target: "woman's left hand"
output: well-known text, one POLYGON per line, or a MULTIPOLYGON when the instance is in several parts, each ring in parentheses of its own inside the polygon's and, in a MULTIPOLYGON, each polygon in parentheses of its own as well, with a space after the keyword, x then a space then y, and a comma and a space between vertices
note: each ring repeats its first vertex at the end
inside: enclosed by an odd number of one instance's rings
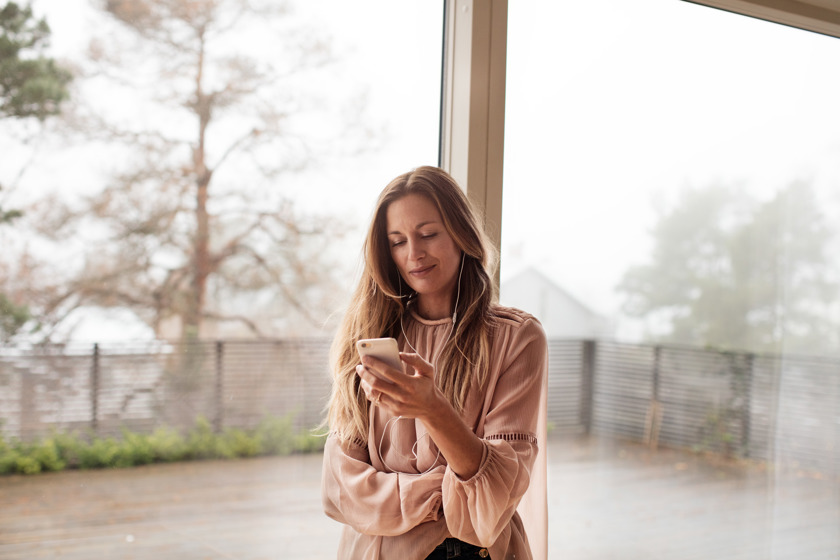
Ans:
POLYGON ((362 358, 362 363, 356 369, 361 379, 363 389, 370 400, 395 416, 423 419, 434 412, 441 402, 446 402, 436 386, 434 378, 435 374, 433 366, 417 354, 400 353, 401 360, 406 364, 405 373, 390 367, 380 360, 367 356, 362 358))

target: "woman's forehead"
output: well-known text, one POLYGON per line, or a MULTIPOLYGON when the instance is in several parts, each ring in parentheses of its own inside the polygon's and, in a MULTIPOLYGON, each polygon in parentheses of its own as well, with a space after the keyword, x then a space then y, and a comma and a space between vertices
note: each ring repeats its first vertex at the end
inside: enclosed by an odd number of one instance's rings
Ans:
POLYGON ((404 196, 392 202, 387 208, 386 215, 387 229, 388 233, 396 233, 406 229, 413 230, 432 223, 442 223, 441 215, 436 205, 427 197, 413 193, 404 196))

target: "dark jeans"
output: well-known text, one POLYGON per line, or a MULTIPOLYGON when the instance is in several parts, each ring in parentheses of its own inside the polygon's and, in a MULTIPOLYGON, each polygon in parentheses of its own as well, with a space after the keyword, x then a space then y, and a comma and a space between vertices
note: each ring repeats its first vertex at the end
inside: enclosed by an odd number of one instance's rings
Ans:
POLYGON ((490 560, 489 554, 486 548, 479 547, 453 538, 448 538, 435 549, 431 554, 426 557, 426 560, 448 560, 452 559, 465 560, 490 560))

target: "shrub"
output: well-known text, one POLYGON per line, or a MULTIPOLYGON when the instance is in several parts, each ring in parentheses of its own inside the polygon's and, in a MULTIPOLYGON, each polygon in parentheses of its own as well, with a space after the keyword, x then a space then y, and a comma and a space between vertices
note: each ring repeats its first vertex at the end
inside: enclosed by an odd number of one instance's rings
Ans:
POLYGON ((176 431, 167 427, 160 427, 153 432, 148 438, 148 442, 154 451, 156 461, 165 462, 172 462, 182 460, 187 456, 187 446, 182 436, 176 431))
POLYGON ((253 457, 261 454, 261 448, 259 438, 255 435, 249 434, 242 430, 234 428, 226 429, 221 438, 220 452, 223 458, 246 457, 253 457))
POLYGON ((20 454, 10 447, 4 447, 0 453, 0 474, 4 475, 17 473, 17 464, 20 454))
POLYGON ((94 439, 89 445, 80 447, 79 468, 83 469, 102 468, 110 467, 114 466, 120 451, 120 447, 118 442, 111 437, 106 439, 94 439))
POLYGON ((66 468, 66 462, 62 458, 58 448, 52 439, 26 444, 19 441, 7 442, 0 437, 0 474, 34 474, 44 471, 57 471, 66 468))
POLYGON ((194 426, 185 436, 170 427, 160 427, 151 434, 142 434, 124 430, 120 439, 99 437, 92 433, 82 436, 75 432, 67 433, 54 432, 48 438, 30 443, 23 443, 17 440, 7 440, 0 435, 0 474, 33 474, 70 468, 86 469, 103 468, 121 468, 160 462, 207 459, 227 459, 265 455, 286 455, 298 452, 315 452, 323 449, 325 437, 307 431, 295 433, 292 415, 282 417, 265 416, 255 429, 228 428, 221 434, 215 433, 207 419, 199 416, 194 426))
POLYGON ((267 416, 263 418, 256 429, 256 435, 259 441, 263 454, 270 455, 286 455, 291 454, 295 449, 291 415, 280 418, 267 416))
POLYGON ((87 442, 81 440, 79 436, 76 432, 66 433, 53 432, 51 438, 59 455, 65 464, 65 468, 80 468, 82 455, 86 446, 87 448, 87 442))
POLYGON ((218 438, 205 417, 201 416, 197 419, 195 427, 188 434, 186 440, 186 449, 185 458, 194 459, 209 459, 219 457, 219 445, 218 438))
POLYGON ((296 452, 307 453, 318 452, 323 451, 326 441, 325 435, 317 434, 313 432, 305 432, 295 436, 295 443, 294 447, 296 452))
POLYGON ((30 457, 39 464, 39 470, 50 471, 58 471, 62 470, 66 467, 66 463, 62 458, 58 447, 53 439, 49 438, 37 445, 33 446, 30 453, 30 457))
POLYGON ((113 466, 118 467, 127 467, 148 464, 153 462, 155 458, 155 451, 147 435, 139 434, 123 430, 123 437, 120 442, 113 466))

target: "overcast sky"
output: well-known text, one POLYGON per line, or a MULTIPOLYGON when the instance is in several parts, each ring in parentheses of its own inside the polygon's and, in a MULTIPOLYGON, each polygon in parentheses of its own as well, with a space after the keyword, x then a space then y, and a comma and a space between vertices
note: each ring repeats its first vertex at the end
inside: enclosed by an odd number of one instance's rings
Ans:
POLYGON ((651 243, 647 233, 654 223, 653 199, 672 196, 682 187, 740 183, 764 199, 797 178, 815 182, 828 211, 840 218, 840 40, 675 0, 599 1, 583 2, 510 2, 503 244, 509 270, 533 262, 588 305, 612 317, 621 303, 613 289, 628 265, 644 262, 651 243))
MULTIPOLYGON (((613 289, 627 267, 644 261, 651 245, 647 233, 654 221, 652 201, 687 185, 700 186, 716 182, 741 183, 764 198, 799 177, 814 181, 831 213, 840 208, 840 40, 673 0, 590 0, 586 2, 518 0, 509 3, 503 263, 503 279, 526 265, 535 265, 588 306, 615 320, 620 303, 613 289)), ((321 1, 296 3, 298 16, 328 32, 342 63, 333 70, 337 89, 352 84, 368 92, 370 124, 382 133, 375 150, 359 156, 338 158, 309 171, 290 191, 302 205, 340 214, 356 225, 348 248, 359 243, 377 192, 395 175, 418 165, 436 163, 439 102, 441 3, 427 0, 321 1)), ((52 28, 54 52, 65 58, 79 56, 95 23, 85 0, 34 0, 35 11, 46 16, 52 28)), ((41 170, 28 173, 29 186, 46 185, 68 160, 58 155, 41 170)), ((81 170, 62 187, 82 189, 92 183, 81 170)), ((357 262, 357 249, 348 249, 347 262, 357 262)))

